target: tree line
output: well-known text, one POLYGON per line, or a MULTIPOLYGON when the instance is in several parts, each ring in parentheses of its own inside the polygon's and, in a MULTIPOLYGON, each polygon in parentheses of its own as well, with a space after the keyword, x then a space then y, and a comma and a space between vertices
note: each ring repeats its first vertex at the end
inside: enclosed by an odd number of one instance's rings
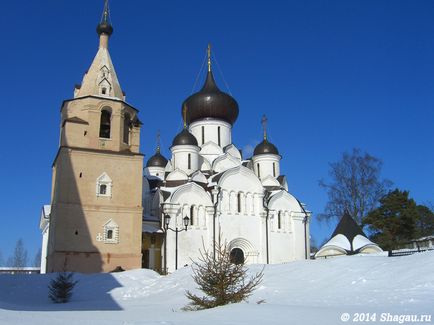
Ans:
POLYGON ((7 258, 7 260, 4 259, 1 250, 0 253, 0 267, 8 267, 21 268, 31 266, 36 267, 40 267, 41 259, 41 249, 36 253, 32 261, 29 260, 28 252, 24 245, 24 243, 22 239, 17 240, 17 241, 14 249, 12 255, 7 258))
POLYGON ((328 180, 320 180, 318 185, 327 191, 328 200, 323 213, 318 215, 320 221, 328 221, 342 217, 346 210, 352 217, 369 234, 369 238, 385 250, 396 249, 412 240, 426 236, 434 235, 434 208, 432 203, 424 204, 418 204, 410 195, 410 191, 393 187, 393 182, 381 177, 383 163, 380 159, 358 149, 354 149, 350 152, 345 152, 339 161, 330 163, 328 180))

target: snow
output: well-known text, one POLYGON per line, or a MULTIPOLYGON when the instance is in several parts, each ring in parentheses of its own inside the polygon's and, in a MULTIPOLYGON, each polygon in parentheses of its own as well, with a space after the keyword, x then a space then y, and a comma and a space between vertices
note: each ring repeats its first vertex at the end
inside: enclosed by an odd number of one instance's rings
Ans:
MULTIPOLYGON (((66 304, 52 304, 47 297, 47 286, 53 275, 0 275, 0 324, 90 324, 205 324, 209 325, 236 324, 304 324, 342 324, 340 317, 345 311, 353 317, 354 313, 377 313, 377 324, 381 313, 428 315, 434 313, 434 252, 427 252, 403 257, 389 257, 377 255, 349 256, 328 259, 300 261, 277 265, 265 265, 263 283, 246 302, 198 312, 185 312, 180 309, 188 303, 184 295, 185 290, 196 290, 189 266, 181 269, 166 277, 149 270, 134 270, 120 273, 87 275, 77 274, 78 283, 71 302, 66 304)), ((263 265, 249 265, 249 273, 255 273, 262 269, 263 265)))
POLYGON ((357 250, 368 245, 376 245, 367 238, 366 237, 361 235, 358 235, 354 237, 353 242, 353 250, 357 250))
POLYGON ((325 245, 324 243, 323 248, 329 246, 334 246, 342 248, 346 250, 351 251, 351 245, 347 237, 341 234, 339 234, 330 239, 325 245))

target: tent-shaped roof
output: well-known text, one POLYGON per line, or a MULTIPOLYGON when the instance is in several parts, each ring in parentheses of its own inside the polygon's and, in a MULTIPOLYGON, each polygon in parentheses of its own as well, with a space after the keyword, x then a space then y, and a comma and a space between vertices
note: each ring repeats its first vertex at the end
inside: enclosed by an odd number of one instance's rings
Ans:
POLYGON ((347 211, 346 211, 337 226, 331 237, 332 238, 339 234, 343 235, 347 238, 351 245, 352 251, 353 249, 352 245, 354 238, 358 235, 360 235, 364 237, 367 237, 361 228, 350 215, 347 211))
POLYGON ((326 242, 315 255, 315 257, 322 257, 338 255, 351 255, 361 253, 367 253, 382 252, 381 248, 376 244, 370 241, 365 234, 360 226, 355 221, 348 212, 345 212, 332 235, 329 241, 326 242))

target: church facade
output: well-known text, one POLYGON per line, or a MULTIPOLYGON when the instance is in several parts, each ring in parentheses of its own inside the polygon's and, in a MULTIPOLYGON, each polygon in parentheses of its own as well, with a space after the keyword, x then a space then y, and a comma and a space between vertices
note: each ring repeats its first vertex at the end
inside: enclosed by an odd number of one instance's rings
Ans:
POLYGON ((165 273, 189 264, 200 256, 200 251, 204 249, 213 252, 215 242, 226 243, 234 262, 261 263, 280 263, 309 257, 309 211, 289 192, 286 177, 280 173, 281 156, 277 148, 267 138, 265 119, 263 140, 256 147, 252 157, 245 158, 232 141, 232 129, 238 117, 239 108, 235 99, 219 89, 213 77, 211 52, 208 47, 208 70, 202 89, 186 99, 182 105, 184 127, 174 138, 170 149, 171 157, 166 158, 161 154, 159 145, 144 167, 140 144, 141 123, 138 110, 126 102, 125 94, 121 88, 108 49, 109 39, 113 31, 109 18, 108 4, 106 0, 103 17, 97 29, 100 40, 99 49, 81 84, 75 88, 73 99, 64 101, 61 110, 60 147, 54 161, 51 204, 43 210, 40 224, 43 231, 42 268, 47 271, 106 272, 119 268, 130 269, 145 267, 165 273))

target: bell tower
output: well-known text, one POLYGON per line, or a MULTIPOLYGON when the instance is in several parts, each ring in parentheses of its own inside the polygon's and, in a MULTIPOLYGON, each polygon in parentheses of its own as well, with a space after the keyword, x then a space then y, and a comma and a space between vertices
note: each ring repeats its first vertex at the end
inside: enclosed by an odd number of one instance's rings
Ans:
POLYGON ((138 118, 138 110, 125 102, 125 94, 122 90, 108 50, 110 37, 113 32, 108 1, 106 0, 101 20, 97 27, 99 38, 99 49, 89 69, 84 76, 81 84, 75 87, 73 98, 64 101, 61 108, 60 145, 52 167, 52 184, 51 209, 47 255, 47 272, 65 271, 86 272, 108 272, 119 266, 125 269, 141 268, 142 188, 143 155, 139 151, 141 123, 138 118))

